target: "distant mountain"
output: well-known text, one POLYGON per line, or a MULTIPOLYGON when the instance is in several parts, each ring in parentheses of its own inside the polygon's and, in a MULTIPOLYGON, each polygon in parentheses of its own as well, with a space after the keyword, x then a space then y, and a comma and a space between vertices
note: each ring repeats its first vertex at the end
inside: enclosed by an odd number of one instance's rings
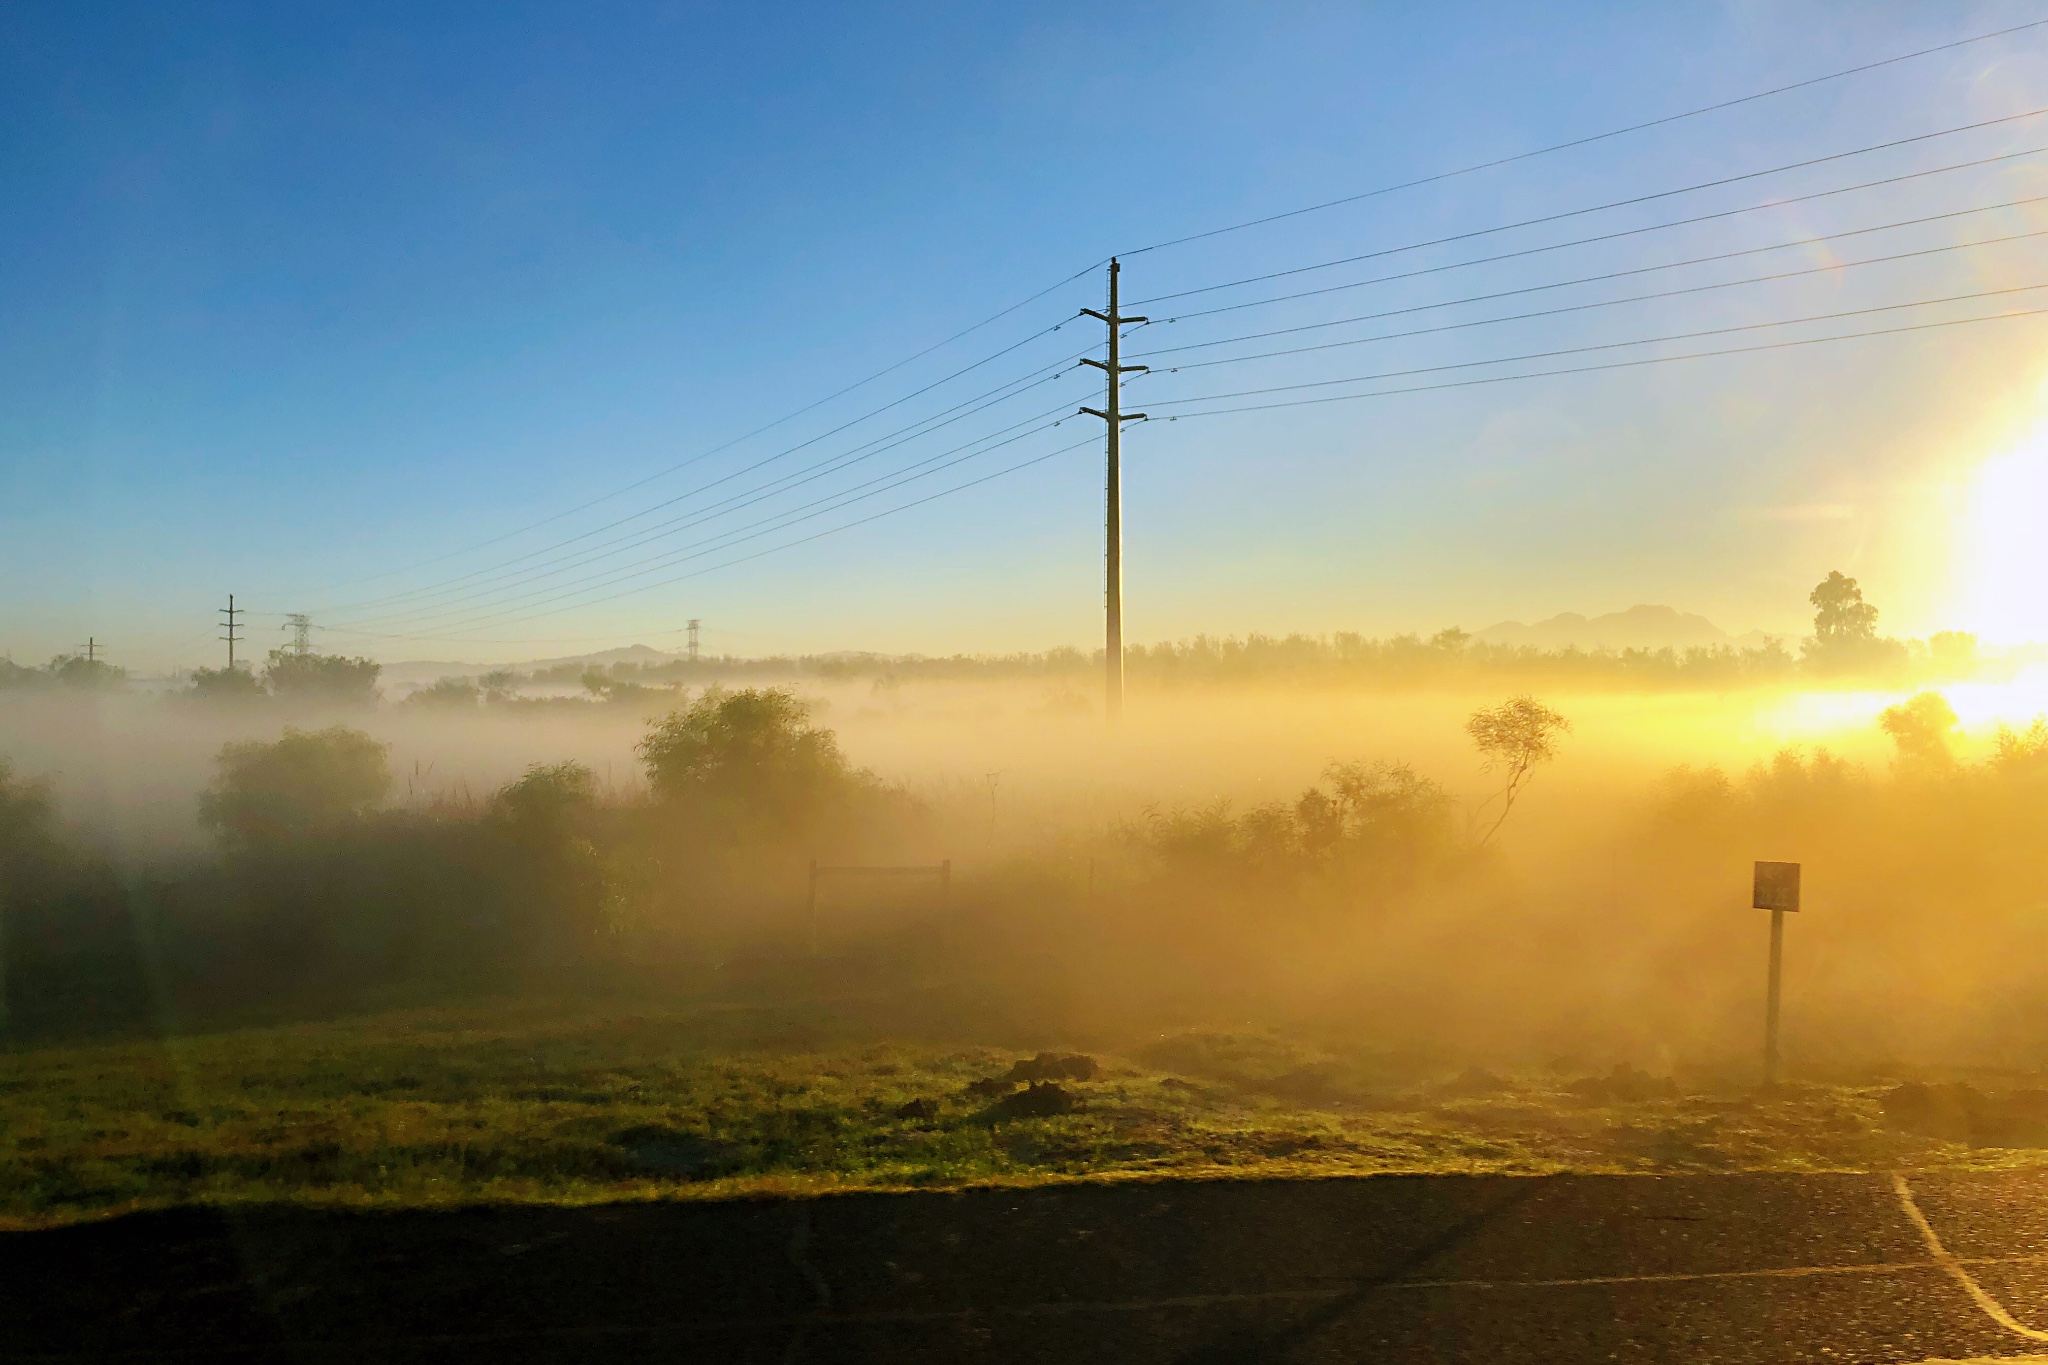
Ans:
POLYGON ((1640 604, 1623 611, 1593 617, 1567 612, 1532 624, 1504 621, 1476 633, 1476 640, 1487 643, 1555 649, 1568 647, 1617 649, 1709 646, 1753 643, 1748 636, 1737 641, 1701 615, 1680 612, 1668 606, 1640 604))

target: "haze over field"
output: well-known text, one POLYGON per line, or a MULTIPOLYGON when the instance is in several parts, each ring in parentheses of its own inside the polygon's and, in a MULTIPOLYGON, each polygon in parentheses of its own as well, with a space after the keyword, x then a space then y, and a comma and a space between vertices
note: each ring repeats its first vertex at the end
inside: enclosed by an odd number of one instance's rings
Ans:
POLYGON ((2048 1125, 2048 19, 1994 0, 1964 5, 1447 6, 809 7, 776 23, 721 5, 337 14, 292 9, 13 6, 0 22, 0 676, 0 1226, 174 1205, 574 1202, 1183 1174, 1883 1169, 2037 1161, 2048 1125), (1763 1070, 1766 935, 1784 930, 1784 1075, 1763 1070), (1789 927, 1753 903, 1760 860, 1803 868, 1789 927))

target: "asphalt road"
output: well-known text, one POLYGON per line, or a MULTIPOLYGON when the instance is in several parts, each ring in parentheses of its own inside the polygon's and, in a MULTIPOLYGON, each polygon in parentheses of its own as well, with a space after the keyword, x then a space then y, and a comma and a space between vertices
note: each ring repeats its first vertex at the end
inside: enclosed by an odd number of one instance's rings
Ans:
POLYGON ((2048 1173, 1910 1176, 1904 1200, 1892 1176, 1476 1177, 1149 1184, 824 1199, 396 1215, 181 1212, 0 1237, 0 1360, 498 1361, 1621 1362, 1882 1362, 2047 1354, 2048 1274, 2048 1173))

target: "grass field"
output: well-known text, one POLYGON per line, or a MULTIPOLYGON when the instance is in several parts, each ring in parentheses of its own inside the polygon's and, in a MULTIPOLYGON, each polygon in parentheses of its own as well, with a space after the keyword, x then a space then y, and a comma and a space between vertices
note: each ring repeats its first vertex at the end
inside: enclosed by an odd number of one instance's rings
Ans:
POLYGON ((1005 1075, 1028 1051, 944 1044, 944 1027, 860 1002, 836 1005, 669 1008, 521 1003, 387 1014, 345 1021, 0 1053, 0 1227, 48 1225, 138 1208, 251 1201, 350 1206, 442 1207, 483 1202, 588 1202, 1098 1179, 1350 1175, 1384 1172, 1604 1172, 1855 1169, 1940 1165, 2002 1166, 2048 1160, 2038 1148, 1977 1148, 1893 1131, 1880 1108, 1886 1085, 1794 1087, 1771 1096, 1622 1075, 1445 1073, 1250 1032, 1186 1032, 1093 1051, 1097 1076, 1059 1082, 1074 1111, 1033 1118, 1021 1093, 971 1085, 1005 1075))

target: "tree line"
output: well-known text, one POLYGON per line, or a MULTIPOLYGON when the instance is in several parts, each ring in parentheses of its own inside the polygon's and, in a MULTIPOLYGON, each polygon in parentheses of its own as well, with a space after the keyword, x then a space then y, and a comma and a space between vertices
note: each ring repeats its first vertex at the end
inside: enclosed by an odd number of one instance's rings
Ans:
MULTIPOLYGON (((1814 631, 1793 650, 1774 640, 1759 646, 1712 645, 1683 648, 1551 649, 1480 642, 1461 629, 1374 639, 1359 633, 1211 636, 1126 648, 1127 677, 1157 686, 1277 681, 1397 687, 1471 684, 1616 688, 1720 688, 1852 681, 1894 685, 1965 679, 1981 668, 1977 640, 1967 632, 1938 632, 1924 640, 1902 640, 1877 633, 1878 608, 1866 600, 1857 580, 1835 571, 1813 589, 1814 631)), ((1037 680, 1074 689, 1089 688, 1102 666, 1102 652, 1065 647, 1037 653, 935 657, 855 653, 617 663, 605 668, 575 661, 525 672, 503 669, 442 678, 403 697, 402 705, 448 712, 499 709, 549 710, 605 703, 646 708, 665 705, 690 686, 809 678, 824 682, 870 681, 880 691, 908 681, 1037 680), (578 689, 534 697, 528 689, 578 689)), ((277 650, 262 671, 198 668, 174 697, 187 702, 236 704, 273 700, 355 706, 378 704, 381 666, 368 658, 277 650)), ((0 687, 119 688, 129 681, 125 671, 102 662, 64 654, 37 669, 0 661, 0 687)), ((1080 709, 1089 706, 1086 693, 1075 689, 1068 698, 1080 709)))

